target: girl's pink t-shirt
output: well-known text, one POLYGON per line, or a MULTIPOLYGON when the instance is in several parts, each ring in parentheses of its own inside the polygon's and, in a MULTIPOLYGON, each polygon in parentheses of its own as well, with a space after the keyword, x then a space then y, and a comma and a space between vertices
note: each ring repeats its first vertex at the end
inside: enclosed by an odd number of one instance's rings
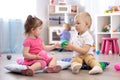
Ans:
POLYGON ((37 59, 39 60, 34 59, 36 60, 32 59, 24 58, 24 60, 23 64, 26 65, 31 65, 36 62, 40 62, 42 66, 45 66, 46 64, 50 64, 49 63, 52 59, 53 58, 48 56, 46 51, 43 49, 42 44, 42 39, 40 38, 32 39, 34 38, 26 38, 24 41, 23 46, 25 47, 29 47, 30 49, 29 50, 29 54, 35 55, 38 54, 42 57, 45 59, 43 60, 41 60, 37 59), (45 61, 45 62, 44 63, 44 61, 45 61))
POLYGON ((38 54, 42 49, 43 51, 42 43, 42 39, 40 38, 32 39, 34 38, 26 38, 24 41, 23 46, 26 47, 30 47, 29 53, 34 54, 38 54))

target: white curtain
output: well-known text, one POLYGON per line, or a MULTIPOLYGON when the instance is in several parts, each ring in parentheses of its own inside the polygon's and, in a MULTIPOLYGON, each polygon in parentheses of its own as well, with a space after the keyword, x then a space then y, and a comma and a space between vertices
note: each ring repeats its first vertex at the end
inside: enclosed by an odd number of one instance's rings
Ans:
POLYGON ((3 19, 8 18, 6 19, 11 18, 23 18, 21 19, 27 18, 25 17, 29 14, 34 14, 35 16, 36 12, 36 0, 0 0, 0 17, 5 18, 3 19))
POLYGON ((24 37, 24 21, 27 17, 29 14, 34 15, 36 15, 36 0, 0 0, 0 52, 3 53, 21 53, 22 51, 22 45, 24 37))

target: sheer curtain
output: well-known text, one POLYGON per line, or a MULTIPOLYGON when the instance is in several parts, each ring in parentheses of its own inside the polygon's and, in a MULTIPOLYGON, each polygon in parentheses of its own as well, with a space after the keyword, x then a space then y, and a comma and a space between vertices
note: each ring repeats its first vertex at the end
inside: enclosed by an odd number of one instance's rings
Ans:
POLYGON ((29 14, 34 15, 36 15, 36 0, 0 0, 0 52, 3 53, 21 53, 22 51, 22 44, 24 37, 24 21, 29 14))

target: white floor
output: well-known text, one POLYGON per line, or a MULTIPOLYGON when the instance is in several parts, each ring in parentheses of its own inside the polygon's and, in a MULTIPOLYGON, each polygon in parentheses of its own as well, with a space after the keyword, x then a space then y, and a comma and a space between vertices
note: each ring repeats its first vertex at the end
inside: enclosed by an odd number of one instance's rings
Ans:
MULTIPOLYGON (((111 55, 113 54, 107 55, 96 55, 95 53, 96 58, 100 61, 103 61, 110 62, 110 65, 106 68, 102 74, 93 75, 89 75, 88 72, 88 70, 81 70, 79 74, 75 75, 76 74, 72 74, 70 70, 63 70, 59 73, 40 73, 36 74, 32 77, 24 76, 20 74, 11 73, 3 67, 5 66, 5 65, 13 63, 18 57, 22 57, 22 54, 17 54, 13 53, 15 54, 11 54, 12 56, 11 60, 7 60, 6 55, 8 54, 2 54, 2 57, 0 57, 0 80, 9 80, 7 79, 12 80, 120 80, 120 71, 116 71, 114 68, 114 64, 117 62, 120 62, 120 56, 116 55, 111 55)), ((56 54, 58 60, 61 60, 63 58, 72 57, 72 56, 71 52, 57 52, 57 56, 56 54)))

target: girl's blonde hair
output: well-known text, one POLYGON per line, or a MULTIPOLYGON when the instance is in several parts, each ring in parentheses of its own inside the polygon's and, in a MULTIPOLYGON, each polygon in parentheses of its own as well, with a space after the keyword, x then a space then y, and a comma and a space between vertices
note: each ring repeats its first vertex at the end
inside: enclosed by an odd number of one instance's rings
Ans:
POLYGON ((39 18, 31 16, 32 15, 28 15, 28 16, 25 22, 24 26, 25 32, 24 31, 25 35, 26 35, 30 33, 32 28, 35 29, 43 24, 42 20, 39 19, 39 18))
POLYGON ((88 24, 88 28, 90 28, 92 23, 92 19, 90 14, 87 12, 82 12, 78 13, 74 18, 74 21, 77 17, 78 20, 81 16, 82 17, 84 21, 88 24))

